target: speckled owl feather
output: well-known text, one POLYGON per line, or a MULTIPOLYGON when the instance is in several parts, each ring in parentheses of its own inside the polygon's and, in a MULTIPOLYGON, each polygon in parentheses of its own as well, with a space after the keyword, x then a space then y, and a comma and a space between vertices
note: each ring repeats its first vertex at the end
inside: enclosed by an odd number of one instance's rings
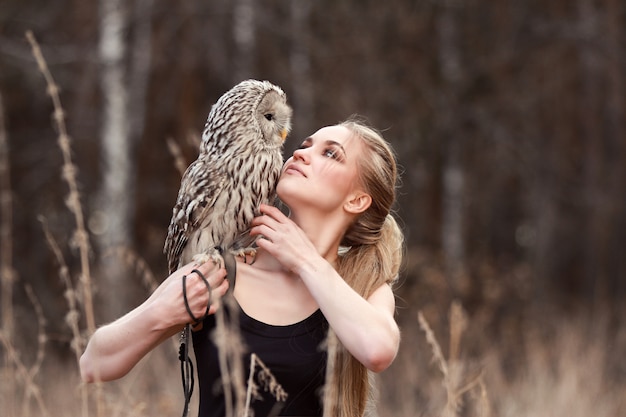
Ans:
POLYGON ((275 187, 283 164, 282 145, 291 127, 291 109, 281 88, 266 81, 247 80, 238 84, 219 98, 210 111, 203 133, 198 157, 184 173, 169 227, 164 249, 170 272, 189 262, 198 254, 205 254, 211 257, 215 256, 215 247, 236 252, 251 247, 254 241, 248 234, 250 222, 258 212, 261 203, 272 203, 275 198, 275 187))

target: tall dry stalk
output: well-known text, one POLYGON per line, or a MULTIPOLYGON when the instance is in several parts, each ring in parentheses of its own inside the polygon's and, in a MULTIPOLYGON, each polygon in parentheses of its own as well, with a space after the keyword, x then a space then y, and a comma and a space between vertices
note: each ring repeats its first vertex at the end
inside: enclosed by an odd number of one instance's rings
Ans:
POLYGON ((339 392, 337 388, 335 368, 337 366, 336 353, 339 348, 339 342, 335 333, 329 328, 327 337, 324 347, 327 353, 327 360, 325 376, 326 380, 323 389, 323 396, 324 400, 323 405, 323 417, 333 417, 334 408, 339 401, 339 392))
MULTIPOLYGON (((59 267, 59 275, 64 283, 65 289, 64 295, 69 309, 65 319, 66 324, 70 327, 72 334, 71 348, 75 356, 76 363, 79 363, 84 343, 84 339, 80 332, 79 321, 80 315, 76 291, 72 283, 68 268, 60 248, 56 241, 50 232, 45 218, 41 215, 39 219, 42 224, 42 228, 47 242, 57 260, 59 267)), ((82 416, 88 415, 88 393, 86 384, 82 384, 80 389, 81 393, 82 416)))
POLYGON ((175 166, 181 177, 185 174, 184 173, 188 166, 188 164, 183 155, 180 147, 177 142, 170 138, 166 141, 168 149, 170 153, 174 159, 175 166))
MULTIPOLYGON (((39 415, 46 417, 50 415, 43 399, 40 388, 33 379, 31 373, 21 360, 19 353, 15 350, 14 346, 10 344, 4 332, 0 332, 0 342, 4 347, 7 353, 9 360, 14 364, 16 373, 16 379, 11 383, 15 384, 15 381, 20 381, 24 386, 26 396, 34 398, 39 410, 39 415)), ((22 410, 22 415, 29 415, 22 410)))
POLYGON ((82 298, 88 334, 92 334, 96 330, 92 297, 92 288, 89 258, 90 246, 78 189, 77 168, 71 158, 71 142, 65 124, 65 113, 60 101, 59 88, 51 74, 38 44, 32 32, 27 30, 26 37, 31 46, 33 55, 46 82, 48 94, 51 98, 54 110, 52 116, 58 132, 58 144, 62 152, 63 160, 62 176, 69 188, 69 192, 66 202, 68 207, 75 217, 76 227, 72 241, 78 248, 80 255, 81 274, 80 279, 83 289, 82 298))
POLYGON ((418 322, 422 331, 426 334, 426 339, 431 348, 434 358, 438 365, 445 379, 447 379, 449 374, 447 362, 444 356, 440 346, 435 336, 434 332, 428 323, 421 311, 418 311, 418 322))
MULTIPOLYGON (((32 288, 30 285, 25 285, 25 288, 28 298, 32 305, 37 319, 38 329, 37 336, 37 348, 35 360, 28 370, 28 383, 26 387, 22 404, 22 415, 26 416, 30 415, 28 409, 31 397, 40 394, 40 390, 38 385, 34 384, 35 377, 37 376, 42 366, 45 354, 45 348, 47 341, 47 336, 45 331, 46 321, 43 313, 43 309, 32 288)), ((44 408, 42 412, 47 413, 44 408)))
POLYGON ((220 299, 221 305, 215 313, 216 319, 216 325, 213 336, 213 340, 218 348, 218 357, 222 381, 221 381, 224 393, 226 417, 239 417, 243 415, 245 406, 246 390, 243 375, 243 363, 242 359, 244 351, 244 347, 241 335, 239 330, 238 309, 232 293, 220 299))
POLYGON ((467 316, 459 302, 454 301, 449 310, 450 330, 449 357, 446 359, 433 331, 421 311, 418 311, 418 322, 420 327, 425 334, 427 342, 430 346, 435 360, 443 375, 443 385, 446 391, 446 403, 442 412, 442 417, 456 417, 460 415, 463 404, 463 395, 478 387, 479 391, 479 402, 477 415, 481 417, 489 417, 490 411, 486 387, 484 383, 482 371, 475 375, 467 377, 465 364, 461 359, 460 350, 462 336, 468 325, 467 316))
MULTIPOLYGON (((47 337, 45 333, 45 320, 41 306, 30 286, 26 285, 25 287, 28 298, 32 305, 36 316, 38 339, 36 356, 32 365, 28 368, 22 361, 19 352, 17 352, 9 337, 2 331, 0 333, 0 342, 4 347, 7 353, 8 358, 14 366, 16 373, 16 381, 21 382, 24 388, 21 415, 26 416, 31 415, 30 410, 30 400, 34 399, 39 411, 38 415, 45 417, 51 416, 43 400, 41 390, 35 379, 41 368, 45 354, 45 346, 47 341, 47 337)), ((11 384, 15 384, 15 381, 10 381, 11 384)))
MULTIPOLYGON (((71 239, 72 244, 77 247, 80 255, 81 271, 79 281, 82 286, 82 297, 83 313, 86 321, 87 333, 90 335, 94 333, 96 328, 93 303, 91 275, 89 261, 90 245, 78 189, 77 168, 71 158, 71 143, 65 123, 65 113, 60 100, 59 88, 52 75, 39 45, 31 31, 27 31, 25 35, 30 45, 39 69, 45 80, 47 88, 47 92, 51 99, 54 111, 52 115, 58 134, 58 144, 63 156, 62 176, 69 188, 66 204, 75 218, 76 228, 71 239)), ((104 405, 101 384, 96 383, 96 407, 98 416, 104 415, 104 405)), ((84 350, 84 339, 75 337, 73 341, 75 352, 84 350)), ((84 403, 83 408, 83 417, 88 417, 88 408, 84 403)), ((74 301, 80 298, 75 296, 74 301)), ((99 379, 97 374, 95 379, 99 379)))
POLYGON ((132 268, 137 275, 141 280, 141 282, 150 293, 154 292, 159 285, 152 270, 146 261, 135 251, 131 248, 118 246, 107 250, 103 255, 103 257, 114 256, 123 261, 128 267, 132 268))
POLYGON ((491 417, 491 408, 490 404, 487 390, 486 385, 482 376, 478 382, 480 390, 479 394, 478 413, 478 417, 491 417))
MULTIPOLYGON (((0 276, 2 315, 2 332, 8 345, 12 345, 14 332, 13 299, 13 287, 16 276, 12 262, 13 253, 12 240, 12 226, 13 218, 9 155, 9 146, 4 117, 4 109, 2 96, 0 93, 0 276)), ((1 396, 5 402, 4 411, 13 416, 15 392, 14 384, 10 383, 3 383, 1 396)), ((3 362, 1 379, 8 381, 14 381, 14 370, 7 352, 3 362)))
POLYGON ((460 357, 460 348, 462 336, 467 328, 468 323, 467 316, 459 302, 455 300, 451 304, 449 312, 450 333, 449 352, 449 362, 459 361, 460 357))
MULTIPOLYGON (((271 393, 278 403, 284 403, 289 395, 286 392, 271 372, 271 371, 256 354, 252 353, 250 357, 250 371, 248 380, 245 407, 243 417, 255 417, 249 412, 253 397, 259 397, 259 388, 271 393), (260 371, 256 372, 257 366, 260 371), (255 381, 255 375, 257 376, 255 381)), ((277 415, 279 411, 275 413, 270 413, 270 417, 277 415)))

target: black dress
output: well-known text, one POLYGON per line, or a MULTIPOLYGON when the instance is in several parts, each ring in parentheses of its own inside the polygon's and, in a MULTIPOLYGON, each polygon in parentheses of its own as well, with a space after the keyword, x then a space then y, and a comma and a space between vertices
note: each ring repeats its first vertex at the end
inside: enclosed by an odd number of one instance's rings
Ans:
MULTIPOLYGON (((249 316, 238 307, 241 334, 247 350, 243 364, 246 373, 244 381, 248 381, 251 353, 255 353, 268 368, 287 394, 286 403, 277 403, 272 394, 259 388, 263 398, 252 401, 251 406, 255 417, 266 417, 270 415, 291 416, 322 416, 321 390, 324 384, 327 356, 325 351, 321 346, 327 336, 328 324, 320 309, 300 322, 291 325, 281 326, 268 325, 249 316)), ((217 348, 212 339, 212 333, 215 327, 215 315, 206 318, 202 330, 193 333, 193 341, 200 391, 199 417, 225 417, 225 402, 222 390, 217 348)))

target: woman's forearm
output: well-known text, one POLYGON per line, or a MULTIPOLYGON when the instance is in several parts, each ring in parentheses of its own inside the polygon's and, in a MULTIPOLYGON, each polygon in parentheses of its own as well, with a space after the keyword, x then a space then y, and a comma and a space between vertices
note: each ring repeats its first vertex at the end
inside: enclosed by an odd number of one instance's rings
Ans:
POLYGON ((379 288, 366 300, 351 288, 322 257, 309 263, 304 263, 299 271, 300 276, 306 284, 335 333, 347 350, 366 367, 375 372, 379 372, 387 368, 396 356, 399 344, 399 329, 393 317, 395 306, 394 297, 390 287, 384 284, 379 288))
POLYGON ((96 330, 89 342, 85 351, 80 359, 80 369, 82 379, 87 382, 108 381, 120 378, 128 373, 146 354, 162 342, 182 329, 182 325, 170 327, 163 327, 157 310, 149 298, 145 303, 121 318, 96 330))
POLYGON ((145 302, 124 316, 109 324, 101 327, 92 335, 80 361, 81 378, 87 382, 114 380, 125 375, 150 351, 158 345, 181 330, 190 320, 188 309, 192 311, 194 317, 202 317, 207 310, 207 304, 211 303, 208 314, 214 314, 217 306, 213 297, 221 298, 228 288, 228 283, 225 279, 226 271, 209 262, 199 266, 190 263, 171 274, 152 294, 145 302), (193 270, 198 270, 207 278, 206 282, 193 270), (186 289, 184 297, 182 289, 183 281, 186 289), (211 287, 211 292, 207 291, 206 283, 211 287))

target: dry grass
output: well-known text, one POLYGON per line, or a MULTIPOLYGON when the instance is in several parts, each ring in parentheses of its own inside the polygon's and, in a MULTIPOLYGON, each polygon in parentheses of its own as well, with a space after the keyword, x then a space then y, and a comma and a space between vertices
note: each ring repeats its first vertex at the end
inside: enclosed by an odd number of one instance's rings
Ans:
MULTIPOLYGON (((80 198, 77 175, 77 166, 72 162, 71 141, 65 123, 65 113, 60 100, 59 89, 49 69, 38 44, 32 32, 28 31, 26 37, 31 47, 33 55, 40 71, 45 80, 48 94, 52 100, 53 110, 53 119, 58 135, 58 144, 63 156, 62 177, 70 189, 66 201, 66 205, 75 218, 76 228, 70 239, 71 244, 78 249, 81 269, 79 282, 82 286, 81 297, 82 313, 85 318, 88 336, 96 330, 95 322, 89 257, 90 251, 89 237, 85 227, 85 222, 80 198)), ((75 302, 78 298, 69 277, 61 275, 65 280, 68 301, 73 304, 70 308, 70 320, 77 320, 78 310, 75 302)), ((83 386, 81 389, 82 415, 87 417, 89 413, 87 389, 83 386)), ((72 344, 75 352, 82 352, 86 339, 78 336, 75 328, 75 337, 72 344)), ((103 409, 100 385, 96 383, 96 407, 98 411, 98 415, 102 415, 103 409)), ((62 269, 66 267, 54 249, 62 269)))
POLYGON ((516 378, 512 380, 504 373, 500 364, 503 359, 497 349, 493 348, 485 353, 486 370, 490 380, 489 384, 498 387, 498 396, 494 403, 502 417, 528 416, 609 417, 617 417, 625 415, 626 407, 626 387, 624 383, 624 360, 612 355, 611 351, 618 355, 623 354, 625 346, 618 335, 603 333, 604 324, 600 322, 590 323, 588 318, 574 317, 550 324, 552 335, 541 334, 532 330, 528 330, 526 346, 521 347, 522 352, 519 359, 523 364, 516 378), (590 324, 597 327, 590 331, 585 329, 590 324))
MULTIPOLYGON (((12 236, 13 206, 11 186, 9 155, 9 146, 4 119, 4 109, 2 96, 0 94, 0 276, 2 315, 2 323, 1 332, 3 345, 12 347, 14 330, 13 295, 14 282, 16 277, 12 262, 13 257, 12 236)), ((3 409, 14 410, 13 400, 15 396, 14 384, 2 383, 1 396, 7 399, 3 409)), ((4 366, 0 375, 0 380, 5 381, 14 381, 14 366, 4 366)), ((4 363, 11 363, 11 357, 9 350, 5 348, 4 363)))
POLYGON ((168 149, 174 160, 174 164, 181 177, 183 176, 185 171, 187 168, 188 164, 183 156, 182 151, 180 147, 177 142, 170 138, 168 138, 166 142, 168 147, 168 149))
POLYGON ((418 416, 436 417, 451 416, 546 417, 567 416, 622 417, 626 409, 626 361, 623 354, 626 349, 626 329, 620 320, 611 322, 609 312, 593 317, 582 314, 558 315, 554 312, 506 319, 501 329, 493 323, 502 318, 490 316, 486 317, 478 310, 471 317, 453 302, 446 322, 437 306, 426 304, 425 311, 417 311, 418 323, 415 323, 415 312, 408 308, 402 315, 403 339, 399 355, 389 370, 381 376, 381 404, 379 417, 418 416), (429 323, 437 323, 434 329, 429 323))
MULTIPOLYGON (((243 417, 247 417, 251 416, 250 411, 250 407, 253 400, 261 398, 259 393, 261 389, 272 394, 278 403, 283 403, 287 399, 288 395, 281 385, 275 378, 271 371, 260 359, 254 352, 250 357, 250 364, 249 377, 247 383, 246 399, 243 417)), ((273 413, 272 415, 267 417, 273 417, 273 413)))
POLYGON ((454 417, 462 415, 464 403, 464 395, 478 391, 477 397, 479 401, 476 405, 476 417, 490 417, 490 408, 482 371, 470 376, 466 375, 466 367, 460 356, 461 341, 463 333, 467 326, 467 316, 459 302, 452 302, 449 314, 450 328, 449 359, 445 358, 433 331, 421 311, 418 312, 418 323, 424 334, 443 377, 443 385, 446 395, 445 405, 441 413, 441 417, 454 417))
POLYGON ((62 176, 68 185, 69 191, 66 201, 67 207, 75 217, 76 229, 71 239, 74 246, 79 249, 81 270, 80 279, 83 289, 82 293, 84 310, 87 326, 87 330, 91 335, 95 330, 95 322, 92 295, 92 290, 89 257, 90 249, 89 238, 85 226, 85 222, 80 197, 77 176, 77 166, 72 162, 71 142, 65 123, 65 112, 61 104, 59 93, 59 88, 49 70, 40 48, 33 34, 30 31, 26 33, 26 37, 31 46, 33 55, 46 82, 47 90, 53 105, 53 118, 58 134, 58 144, 63 156, 62 176))
POLYGON ((40 304, 30 286, 26 284, 25 289, 34 311, 36 315, 37 331, 37 339, 35 359, 32 364, 28 365, 23 362, 18 351, 11 342, 13 337, 6 335, 4 331, 0 332, 0 341, 6 351, 8 363, 12 364, 12 372, 7 373, 17 375, 16 379, 23 387, 22 391, 23 395, 20 412, 22 416, 28 416, 32 415, 30 410, 31 400, 34 400, 37 407, 37 414, 45 417, 50 416, 48 409, 44 400, 43 400, 41 388, 37 381, 45 355, 45 347, 47 339, 45 331, 45 320, 40 304))

